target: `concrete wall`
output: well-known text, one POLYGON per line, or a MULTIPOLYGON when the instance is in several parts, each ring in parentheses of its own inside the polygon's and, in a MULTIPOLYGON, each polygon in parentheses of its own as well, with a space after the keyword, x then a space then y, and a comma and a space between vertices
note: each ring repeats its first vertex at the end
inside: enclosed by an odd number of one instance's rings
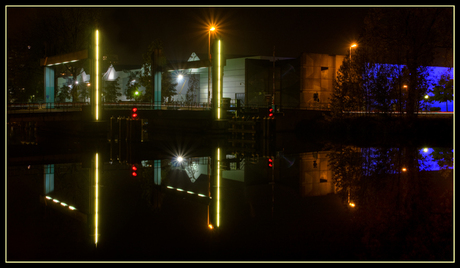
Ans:
MULTIPOLYGON (((223 98, 228 98, 235 99, 235 93, 245 93, 245 87, 244 83, 245 77, 245 58, 238 58, 234 59, 226 59, 226 66, 224 66, 223 87, 223 98)), ((200 75, 200 95, 199 102, 207 102, 208 98, 208 68, 201 68, 197 70, 200 75)), ((186 92, 186 88, 184 88, 182 93, 186 92)), ((178 92, 181 90, 179 88, 178 92)))
POLYGON ((341 65, 345 56, 341 55, 334 55, 311 53, 303 53, 301 56, 301 71, 300 108, 306 108, 314 104, 314 93, 318 93, 319 103, 328 103, 332 92, 332 83, 337 74, 337 72, 341 65))

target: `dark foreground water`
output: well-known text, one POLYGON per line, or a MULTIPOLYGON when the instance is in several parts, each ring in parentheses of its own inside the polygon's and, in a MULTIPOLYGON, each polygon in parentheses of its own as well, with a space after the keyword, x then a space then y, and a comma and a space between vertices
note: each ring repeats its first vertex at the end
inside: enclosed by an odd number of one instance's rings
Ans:
POLYGON ((37 144, 37 140, 12 131, 8 137, 8 150, 6 196, 6 261, 15 261, 453 261, 453 148, 415 145, 401 145, 389 147, 359 147, 342 144, 322 143, 306 143, 296 135, 281 135, 270 141, 257 141, 256 145, 237 149, 225 138, 190 137, 185 134, 172 134, 135 144, 108 140, 96 142, 62 138, 37 144))

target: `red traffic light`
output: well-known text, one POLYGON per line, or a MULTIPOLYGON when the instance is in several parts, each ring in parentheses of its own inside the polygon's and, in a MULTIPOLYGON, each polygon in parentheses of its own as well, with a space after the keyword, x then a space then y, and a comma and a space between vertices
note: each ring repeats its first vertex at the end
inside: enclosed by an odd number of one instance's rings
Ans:
POLYGON ((132 109, 132 118, 136 118, 138 116, 136 112, 137 112, 138 109, 135 107, 133 108, 132 109))
POLYGON ((269 108, 268 112, 269 110, 269 112, 268 116, 271 117, 272 117, 274 116, 273 112, 273 108, 269 108))
POLYGON ((269 167, 273 167, 273 159, 269 158, 268 161, 268 165, 269 167))
POLYGON ((137 167, 134 165, 133 164, 131 168, 132 170, 132 176, 135 177, 137 176, 137 172, 135 171, 137 171, 137 167))

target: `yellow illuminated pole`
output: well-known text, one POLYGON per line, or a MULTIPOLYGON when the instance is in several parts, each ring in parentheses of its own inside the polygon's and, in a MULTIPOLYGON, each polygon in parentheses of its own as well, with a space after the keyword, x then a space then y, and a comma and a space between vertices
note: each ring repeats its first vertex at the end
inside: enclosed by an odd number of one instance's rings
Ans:
MULTIPOLYGON (((211 64, 211 54, 210 50, 211 36, 211 32, 215 30, 215 27, 211 27, 208 32, 208 58, 210 62, 209 64, 211 64)), ((210 103, 210 99, 211 77, 211 66, 208 66, 208 106, 210 103)))
POLYGON ((99 100, 98 86, 99 84, 98 74, 99 62, 98 63, 99 55, 99 35, 98 30, 96 30, 95 35, 96 35, 95 40, 95 95, 96 93, 95 100, 95 117, 96 121, 98 120, 99 100))
POLYGON ((218 100, 217 98, 218 106, 218 119, 220 119, 220 115, 221 99, 221 40, 218 40, 218 60, 217 73, 218 79, 217 83, 218 87, 217 91, 218 93, 218 100))

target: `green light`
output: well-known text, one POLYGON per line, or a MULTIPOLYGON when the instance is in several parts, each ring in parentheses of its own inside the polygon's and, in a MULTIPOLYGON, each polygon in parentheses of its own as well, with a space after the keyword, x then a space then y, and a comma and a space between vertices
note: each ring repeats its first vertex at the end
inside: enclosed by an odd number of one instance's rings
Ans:
POLYGON ((135 95, 138 95, 140 93, 137 91, 135 91, 135 95))

